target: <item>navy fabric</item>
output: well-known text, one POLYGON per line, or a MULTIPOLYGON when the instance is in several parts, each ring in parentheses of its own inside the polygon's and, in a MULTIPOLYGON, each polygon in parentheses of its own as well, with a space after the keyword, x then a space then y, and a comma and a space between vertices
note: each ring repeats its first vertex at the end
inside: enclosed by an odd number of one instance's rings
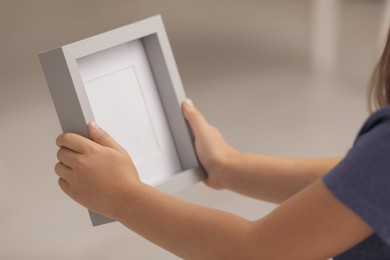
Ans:
POLYGON ((390 259, 390 105, 379 110, 370 116, 363 126, 358 135, 353 146, 349 151, 344 159, 333 169, 327 174, 323 178, 325 184, 334 195, 343 203, 358 215, 374 230, 374 234, 367 239, 340 255, 333 259, 338 260, 375 260, 390 259))

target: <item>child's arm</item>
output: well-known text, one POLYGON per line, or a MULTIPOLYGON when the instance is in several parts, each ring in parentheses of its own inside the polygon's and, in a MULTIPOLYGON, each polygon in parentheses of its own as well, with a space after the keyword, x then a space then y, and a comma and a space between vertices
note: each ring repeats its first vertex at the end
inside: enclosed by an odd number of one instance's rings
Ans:
POLYGON ((235 158, 230 161, 228 169, 224 175, 224 187, 228 189, 248 196, 267 201, 277 203, 281 203, 313 182, 321 177, 336 165, 342 158, 320 158, 316 159, 290 158, 276 157, 261 155, 239 153, 235 158))
POLYGON ((196 149, 200 161, 208 173, 208 177, 205 183, 211 187, 218 189, 228 189, 249 196, 260 199, 278 203, 282 202, 308 185, 326 173, 338 163, 341 158, 304 159, 285 158, 242 153, 237 151, 227 144, 218 130, 211 126, 188 99, 183 105, 183 113, 190 124, 194 132, 196 149))
POLYGON ((327 189, 321 180, 316 181, 300 192, 292 197, 263 219, 252 222, 231 214, 181 201, 144 184, 139 180, 136 169, 127 153, 101 129, 94 128, 89 124, 90 136, 95 142, 74 134, 63 134, 56 140, 60 148, 57 155, 60 162, 56 166, 60 187, 73 199, 93 211, 118 220, 132 230, 158 245, 185 259, 298 259, 326 259, 344 251, 370 235, 372 231, 362 220, 333 196, 327 189))

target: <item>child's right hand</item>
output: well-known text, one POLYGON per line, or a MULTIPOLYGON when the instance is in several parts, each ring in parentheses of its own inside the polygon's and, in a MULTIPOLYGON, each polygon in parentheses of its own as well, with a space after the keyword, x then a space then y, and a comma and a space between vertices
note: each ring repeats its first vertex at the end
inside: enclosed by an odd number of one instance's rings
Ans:
POLYGON ((206 170, 208 177, 205 181, 205 184, 216 189, 221 189, 225 188, 225 182, 224 180, 228 171, 228 163, 239 153, 229 145, 217 129, 209 124, 198 109, 193 104, 191 100, 188 99, 183 102, 182 107, 183 114, 189 123, 195 135, 195 146, 198 157, 202 165, 206 170))

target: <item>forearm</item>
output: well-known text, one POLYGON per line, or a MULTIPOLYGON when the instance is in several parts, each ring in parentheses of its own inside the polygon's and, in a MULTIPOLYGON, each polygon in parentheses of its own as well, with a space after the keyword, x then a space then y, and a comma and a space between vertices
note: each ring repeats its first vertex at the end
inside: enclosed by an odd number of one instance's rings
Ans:
POLYGON ((311 183, 325 174, 339 162, 342 158, 320 158, 316 159, 312 158, 308 159, 289 158, 277 157, 253 154, 237 153, 236 156, 231 158, 226 164, 223 182, 223 187, 236 192, 252 197, 276 203, 280 203, 287 199, 311 183))
MULTIPOLYGON (((179 200, 144 184, 132 185, 125 194, 122 205, 113 217, 133 231, 159 246, 184 259, 292 259, 326 259, 341 252, 339 244, 345 243, 333 239, 342 235, 354 233, 355 221, 347 222, 341 226, 337 226, 338 221, 344 218, 345 214, 340 213, 340 207, 344 205, 338 202, 335 208, 335 198, 326 188, 321 181, 317 181, 304 191, 282 205, 265 218, 254 221, 249 221, 232 214, 179 200), (329 206, 332 210, 332 214, 326 215, 329 206), (330 228, 323 225, 324 221, 330 223, 330 228), (328 252, 328 247, 333 247, 332 252, 328 252), (309 245, 310 250, 306 250, 306 246, 302 245, 309 245)), ((351 245, 367 234, 359 234, 353 241, 351 245)), ((345 248, 349 248, 348 240, 345 248)), ((351 217, 350 210, 346 210, 351 217)))
POLYGON ((243 256, 242 249, 246 246, 245 241, 251 222, 237 216, 228 213, 182 201, 145 185, 141 185, 141 187, 125 195, 124 202, 116 218, 123 224, 135 232, 147 239, 184 259, 238 259, 243 256))

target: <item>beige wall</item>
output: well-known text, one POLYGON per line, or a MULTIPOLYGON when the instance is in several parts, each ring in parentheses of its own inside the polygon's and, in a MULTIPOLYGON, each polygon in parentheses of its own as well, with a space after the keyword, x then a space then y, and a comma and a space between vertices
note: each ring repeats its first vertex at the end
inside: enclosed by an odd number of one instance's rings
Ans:
MULTIPOLYGON (((37 57, 37 53, 130 23, 161 12, 163 16, 187 93, 234 146, 241 150, 289 156, 313 156, 342 155, 350 145, 366 114, 364 100, 365 86, 374 57, 382 1, 343 1, 341 5, 338 41, 338 75, 325 78, 313 75, 310 70, 311 0, 287 1, 258 1, 244 0, 236 1, 122 0, 103 1, 1 0, 0 5, 0 259, 176 259, 172 255, 142 239, 117 223, 92 228, 86 211, 63 194, 58 187, 53 167, 56 162, 54 140, 61 131, 37 57)), ((233 212, 247 218, 254 219, 266 214, 273 206, 224 191, 220 192, 213 191, 199 184, 177 195, 183 199, 233 212)))

